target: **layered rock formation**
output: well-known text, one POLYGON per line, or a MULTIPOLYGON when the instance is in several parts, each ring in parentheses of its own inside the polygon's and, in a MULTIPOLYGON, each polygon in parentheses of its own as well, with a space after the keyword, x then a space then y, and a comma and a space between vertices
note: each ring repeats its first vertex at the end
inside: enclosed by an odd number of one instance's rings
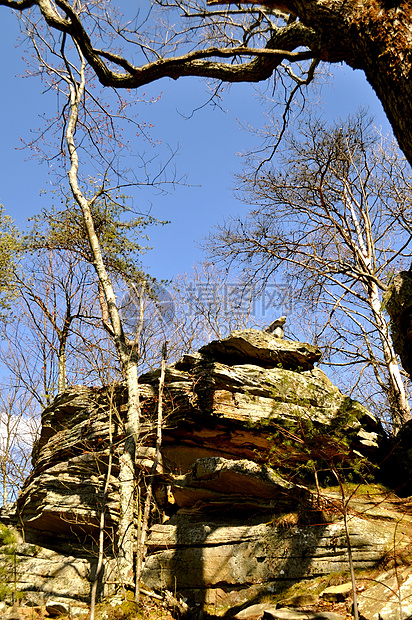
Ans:
MULTIPOLYGON (((257 330, 246 330, 206 345, 197 354, 185 356, 166 370, 165 401, 162 459, 157 471, 155 495, 157 504, 148 541, 148 553, 142 579, 147 588, 178 590, 193 602, 232 605, 241 603, 265 591, 276 591, 297 580, 346 569, 348 559, 341 498, 330 493, 321 498, 308 489, 318 469, 318 480, 327 475, 330 464, 346 462, 349 467, 358 466, 362 457, 378 461, 381 427, 366 409, 342 394, 315 365, 321 353, 311 345, 283 340, 257 330)), ((33 453, 33 470, 18 499, 16 524, 24 525, 25 541, 78 562, 83 576, 80 592, 73 586, 70 593, 55 581, 53 595, 84 599, 94 571, 98 521, 101 511, 105 509, 106 547, 106 569, 100 592, 109 593, 116 585, 116 559, 112 552, 118 513, 117 458, 122 447, 123 433, 124 391, 121 385, 102 389, 76 387, 59 396, 43 413, 41 435, 33 453), (111 484, 103 506, 102 490, 107 475, 111 484), (108 473, 109 451, 115 457, 108 473)), ((365 568, 374 566, 384 557, 397 535, 387 523, 387 516, 370 521, 361 511, 354 512, 348 521, 355 566, 365 568)), ((141 377, 140 391, 143 415, 142 444, 138 450, 138 468, 142 475, 149 472, 153 463, 155 415, 159 372, 153 372, 141 377)), ((51 593, 50 579, 44 566, 35 588, 51 593)), ((22 580, 21 588, 29 591, 30 586, 22 580)))

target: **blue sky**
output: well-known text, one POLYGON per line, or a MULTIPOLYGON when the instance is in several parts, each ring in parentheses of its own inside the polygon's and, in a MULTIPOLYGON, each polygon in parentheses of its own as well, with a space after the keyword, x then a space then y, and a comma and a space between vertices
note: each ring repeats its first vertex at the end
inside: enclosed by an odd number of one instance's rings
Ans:
MULTIPOLYGON (((247 85, 233 85, 222 101, 222 110, 210 105, 202 108, 188 120, 184 118, 208 100, 208 93, 205 83, 195 78, 185 78, 177 81, 163 80, 151 86, 150 93, 162 95, 159 102, 147 108, 148 118, 154 125, 153 136, 174 149, 179 145, 180 149, 175 161, 178 175, 187 174, 190 187, 180 187, 165 196, 136 191, 134 200, 144 208, 151 204, 153 216, 172 221, 170 225, 150 231, 151 243, 155 248, 144 257, 144 263, 153 276, 169 279, 179 273, 190 270, 192 264, 203 257, 199 244, 211 227, 228 215, 241 212, 247 208, 233 197, 234 174, 240 171, 241 163, 240 153, 254 145, 254 137, 239 126, 248 122, 258 128, 264 121, 264 112, 254 87, 247 85)), ((26 70, 22 47, 16 47, 19 32, 17 19, 10 10, 0 6, 1 24, 0 51, 3 90, 0 100, 0 158, 0 201, 20 226, 24 226, 27 217, 39 211, 51 199, 39 193, 51 186, 47 166, 30 159, 30 152, 21 149, 21 138, 28 139, 32 128, 42 126, 41 115, 56 105, 54 95, 42 92, 42 87, 38 79, 21 77, 26 70)), ((334 76, 322 88, 317 106, 323 106, 328 118, 343 117, 363 106, 369 106, 377 124, 387 132, 389 128, 380 104, 362 74, 337 65, 333 68, 334 76)))

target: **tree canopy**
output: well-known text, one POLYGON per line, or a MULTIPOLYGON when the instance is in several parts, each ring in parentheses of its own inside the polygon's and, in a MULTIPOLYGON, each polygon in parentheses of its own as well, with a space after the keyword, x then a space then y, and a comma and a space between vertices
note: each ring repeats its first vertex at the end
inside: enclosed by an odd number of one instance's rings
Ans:
POLYGON ((228 82, 258 82, 273 77, 286 87, 286 106, 298 90, 310 82, 319 63, 345 63, 354 69, 362 70, 382 103, 397 139, 408 160, 412 163, 412 139, 409 129, 409 120, 412 115, 411 83, 410 78, 412 54, 411 4, 405 1, 396 4, 382 0, 370 0, 360 3, 355 0, 284 0, 267 0, 266 4, 230 5, 214 9, 194 0, 159 0, 156 4, 144 7, 133 17, 122 17, 113 2, 70 2, 66 0, 0 0, 0 4, 18 11, 23 21, 23 27, 28 33, 41 32, 51 52, 60 48, 62 38, 69 38, 77 45, 102 85, 120 89, 135 89, 165 77, 176 79, 185 76, 198 76, 228 82))
POLYGON ((18 230, 14 225, 11 217, 6 214, 3 207, 0 204, 0 318, 6 317, 10 308, 10 304, 15 293, 15 276, 20 249, 20 244, 18 230))
MULTIPOLYGON (((155 224, 166 224, 149 215, 136 215, 126 203, 127 199, 123 196, 112 196, 99 188, 101 194, 91 205, 92 216, 95 223, 96 234, 100 243, 105 263, 110 271, 126 280, 138 281, 143 277, 149 277, 144 275, 139 261, 142 253, 149 249, 147 245, 148 239, 146 228, 155 224)), ((27 251, 50 250, 65 252, 71 252, 77 255, 86 263, 93 263, 93 258, 88 241, 84 221, 76 205, 70 202, 61 210, 56 209, 44 210, 38 215, 31 218, 34 224, 32 229, 25 239, 25 247, 27 251)))

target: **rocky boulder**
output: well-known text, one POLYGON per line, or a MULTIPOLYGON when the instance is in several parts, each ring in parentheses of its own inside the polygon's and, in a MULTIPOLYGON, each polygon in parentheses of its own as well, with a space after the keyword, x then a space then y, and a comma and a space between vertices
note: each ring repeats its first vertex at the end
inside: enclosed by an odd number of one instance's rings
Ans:
POLYGON ((200 349, 200 353, 227 364, 234 363, 254 363, 264 367, 272 367, 277 366, 281 368, 296 370, 296 369, 309 370, 314 367, 314 363, 320 361, 321 353, 317 347, 308 344, 280 339, 266 332, 253 329, 234 331, 227 338, 213 341, 200 349))
POLYGON ((397 569, 393 569, 380 575, 376 581, 360 595, 358 605, 360 615, 363 620, 398 620, 410 618, 412 615, 412 566, 402 566, 397 569))

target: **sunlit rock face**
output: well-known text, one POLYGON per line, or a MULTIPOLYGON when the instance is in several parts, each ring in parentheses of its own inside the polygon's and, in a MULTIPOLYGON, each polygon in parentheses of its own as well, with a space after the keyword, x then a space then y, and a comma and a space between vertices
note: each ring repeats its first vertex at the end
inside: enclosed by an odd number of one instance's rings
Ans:
MULTIPOLYGON (((190 600, 219 602, 222 593, 235 604, 268 587, 275 589, 287 581, 343 570, 348 563, 340 497, 332 495, 322 500, 309 489, 314 487, 314 472, 309 452, 298 447, 305 431, 319 453, 336 434, 326 458, 354 463, 362 456, 378 461, 382 431, 376 419, 360 404, 343 395, 315 365, 321 355, 316 346, 288 341, 258 330, 244 330, 204 346, 198 353, 184 356, 166 369, 162 458, 157 468, 154 494, 156 501, 142 581, 150 588, 181 589, 190 600)), ((76 387, 67 391, 43 412, 41 436, 33 452, 33 470, 18 499, 16 525, 23 524, 27 542, 81 560, 82 600, 94 574, 99 520, 104 507, 107 568, 102 582, 113 585, 116 580, 114 548, 119 503, 118 460, 124 439, 125 389, 120 385, 99 389, 76 387), (108 475, 109 483, 105 498, 102 491, 108 475)), ((137 450, 137 480, 152 470, 155 453, 155 432, 159 370, 140 377, 140 396, 142 411, 142 441, 137 450)), ((358 515, 350 524, 355 567, 373 566, 383 557, 394 532, 377 519, 372 523, 358 515)), ((54 587, 46 576, 43 585, 36 581, 37 590, 54 587)), ((54 595, 63 587, 56 583, 54 595)), ((144 498, 145 484, 140 488, 144 498)))

